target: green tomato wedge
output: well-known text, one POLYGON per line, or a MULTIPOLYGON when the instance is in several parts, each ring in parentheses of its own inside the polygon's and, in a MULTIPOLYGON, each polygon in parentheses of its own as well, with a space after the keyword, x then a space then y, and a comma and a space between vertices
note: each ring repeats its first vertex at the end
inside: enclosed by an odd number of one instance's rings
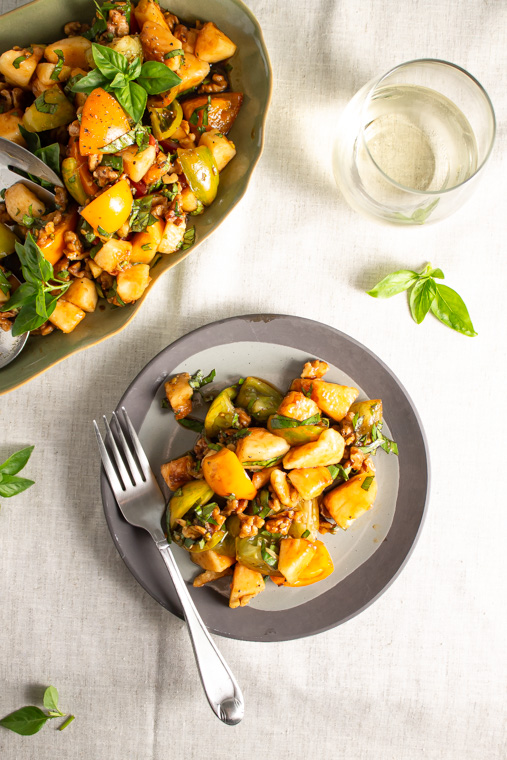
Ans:
POLYGON ((236 538, 236 559, 246 566, 265 575, 281 576, 280 572, 265 562, 262 556, 263 540, 256 537, 251 538, 236 538))
POLYGON ((77 161, 73 158, 67 158, 63 160, 61 168, 62 176, 65 186, 70 195, 81 205, 85 205, 89 197, 85 191, 80 178, 77 161))
POLYGON ((298 507, 298 511, 302 512, 304 516, 302 522, 297 522, 293 521, 289 530, 289 536, 295 538, 301 538, 306 531, 310 533, 305 537, 312 541, 317 537, 319 525, 319 508, 317 499, 301 501, 298 507))
POLYGON ((198 542, 194 543, 194 545, 190 547, 184 546, 184 548, 191 553, 201 553, 212 549, 216 550, 217 545, 218 545, 222 542, 226 535, 225 531, 221 530, 217 530, 210 539, 206 542, 202 548, 200 548, 198 542))
POLYGON ((216 436, 220 430, 231 428, 235 412, 235 408, 232 400, 236 398, 237 390, 237 386, 230 386, 222 391, 213 401, 207 413, 204 424, 205 434, 207 438, 212 438, 216 436))
POLYGON ((214 200, 217 194, 219 179, 219 172, 213 155, 207 146, 202 145, 195 148, 187 149, 178 149, 177 153, 179 162, 184 173, 191 190, 199 201, 205 206, 210 205, 214 200))
POLYGON ((259 421, 265 421, 268 417, 276 412, 282 401, 283 397, 279 390, 268 382, 256 377, 247 377, 241 386, 236 402, 237 406, 244 408, 252 417, 259 421))
POLYGON ((174 527, 176 520, 182 518, 191 508, 204 505, 213 497, 213 491, 204 480, 188 482, 175 492, 168 505, 167 512, 167 525, 169 532, 174 527))
POLYGON ((18 239, 16 235, 4 224, 0 222, 0 259, 1 259, 11 254, 15 251, 15 244, 18 239))

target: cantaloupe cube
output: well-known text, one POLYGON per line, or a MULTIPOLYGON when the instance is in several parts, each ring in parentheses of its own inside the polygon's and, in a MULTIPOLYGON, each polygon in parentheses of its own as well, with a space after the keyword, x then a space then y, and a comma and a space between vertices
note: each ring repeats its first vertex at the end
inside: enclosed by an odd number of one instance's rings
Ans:
POLYGON ((137 264, 117 274, 117 295, 126 303, 130 303, 136 301, 141 297, 148 286, 151 279, 149 272, 149 265, 145 264, 137 264))
POLYGON ((13 185, 5 191, 5 202, 7 212, 12 219, 22 225, 24 215, 35 217, 41 217, 45 212, 45 206, 33 192, 20 182, 13 185))
POLYGON ((94 260, 95 264, 110 274, 114 275, 121 271, 121 267, 130 261, 130 257, 132 249, 132 244, 127 241, 112 239, 111 237, 95 255, 94 260))
POLYGON ((165 221, 157 218, 157 221, 147 227, 144 231, 136 233, 132 239, 132 252, 130 258, 131 263, 144 263, 148 264, 153 260, 163 236, 165 227, 165 221))
POLYGON ((257 571, 251 569, 237 562, 234 569, 229 602, 229 608, 235 608, 247 605, 251 600, 265 588, 263 576, 257 571))
POLYGON ((26 148, 26 143, 19 130, 19 126, 22 122, 23 112, 19 109, 13 109, 0 115, 0 136, 26 148))
POLYGON ((140 152, 137 146, 132 146, 124 150, 121 154, 123 158, 123 167, 124 171, 133 182, 140 182, 143 177, 155 161, 156 155, 156 149, 154 145, 149 145, 146 149, 140 152))
POLYGON ((215 63, 231 57, 236 52, 236 45, 212 22, 206 22, 198 33, 195 45, 195 53, 197 57, 209 63, 215 63))
POLYGON ((61 298, 57 302, 55 310, 49 319, 50 322, 65 333, 69 333, 73 331, 85 316, 85 312, 72 303, 61 298))
POLYGON ((172 220, 167 221, 162 238, 159 244, 158 249, 160 252, 168 254, 177 251, 182 244, 186 228, 185 221, 183 217, 178 218, 181 223, 177 224, 172 220))
POLYGON ((61 51, 63 55, 65 65, 72 68, 79 67, 89 71, 90 67, 87 56, 88 51, 91 51, 91 42, 86 38, 78 36, 62 39, 47 46, 44 51, 44 57, 51 63, 57 63, 59 59, 57 50, 61 51))
POLYGON ((2 74, 7 82, 23 88, 28 88, 30 80, 34 73, 43 53, 43 48, 34 45, 30 54, 29 49, 15 50, 8 50, 0 56, 0 74, 2 74))
POLYGON ((98 296, 95 285, 91 279, 85 277, 73 280, 69 288, 65 293, 63 298, 86 312, 93 312, 97 306, 98 296))
POLYGON ((279 571, 282 573, 289 583, 295 582, 303 571, 309 564, 315 555, 317 548, 314 543, 302 538, 285 538, 280 543, 280 548, 278 566, 279 571))
POLYGON ((203 133, 198 144, 207 146, 210 150, 215 160, 219 172, 222 171, 229 162, 236 154, 235 144, 217 129, 212 129, 203 133))
POLYGON ((213 550, 203 551, 205 552, 191 553, 190 555, 193 562, 206 570, 210 570, 214 572, 221 572, 235 563, 235 557, 230 557, 219 554, 213 550))
POLYGON ((327 493, 323 499, 323 503, 333 519, 345 531, 355 519, 370 509, 374 502, 377 494, 377 480, 373 471, 365 471, 327 493))

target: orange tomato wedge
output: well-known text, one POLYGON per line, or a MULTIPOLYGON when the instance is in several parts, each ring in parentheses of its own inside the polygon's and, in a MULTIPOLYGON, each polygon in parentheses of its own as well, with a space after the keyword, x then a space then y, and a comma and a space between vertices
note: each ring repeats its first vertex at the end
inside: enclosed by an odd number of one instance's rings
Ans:
POLYGON ((126 133, 130 130, 129 120, 117 100, 102 88, 95 88, 86 100, 83 109, 80 128, 79 143, 80 154, 84 156, 98 153, 100 149, 126 133))
POLYGON ((77 163, 81 183, 86 194, 92 197, 99 191, 99 187, 95 182, 93 177, 88 167, 88 159, 80 154, 79 145, 79 140, 75 137, 71 137, 69 141, 69 156, 75 159, 77 163))
POLYGON ((66 245, 64 238, 65 232, 75 230, 77 222, 77 212, 75 209, 65 217, 60 224, 55 227, 54 236, 45 243, 39 247, 43 255, 52 265, 56 264, 62 256, 66 245))
POLYGON ((226 448, 205 457, 202 461, 202 471, 205 479, 210 488, 219 496, 226 497, 233 493, 237 499, 253 499, 256 495, 257 491, 235 453, 226 448))
POLYGON ((100 233, 99 227, 107 233, 111 234, 117 231, 127 220, 130 214, 133 203, 133 199, 129 183, 124 178, 113 185, 83 208, 80 213, 91 226, 100 233))
POLYGON ((283 579, 275 576, 270 576, 276 585, 282 586, 299 587, 313 584, 326 578, 333 572, 334 568, 333 562, 327 548, 322 541, 314 541, 313 544, 317 547, 317 551, 308 565, 302 572, 296 581, 290 583, 283 579))

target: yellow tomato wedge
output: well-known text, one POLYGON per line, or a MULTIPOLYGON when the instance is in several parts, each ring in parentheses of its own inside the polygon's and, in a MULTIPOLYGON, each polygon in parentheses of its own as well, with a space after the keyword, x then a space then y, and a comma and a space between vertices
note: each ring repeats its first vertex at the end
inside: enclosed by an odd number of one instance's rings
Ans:
POLYGON ((313 584, 326 578, 333 572, 334 568, 333 562, 327 548, 322 541, 315 541, 311 544, 316 547, 316 551, 310 562, 302 571, 296 580, 291 583, 275 576, 270 577, 277 585, 281 585, 293 587, 299 587, 313 584))
POLYGON ((109 234, 116 232, 127 220, 130 214, 133 203, 133 199, 129 183, 124 179, 117 182, 96 198, 81 210, 81 214, 90 225, 100 234, 99 228, 109 234))
POLYGON ((237 499, 253 499, 256 495, 257 491, 244 469, 235 453, 226 448, 205 457, 202 461, 202 471, 205 479, 210 488, 219 496, 226 497, 233 493, 237 499))
POLYGON ((40 245, 40 249, 45 259, 53 265, 57 263, 62 256, 66 245, 64 238, 66 232, 75 230, 77 222, 77 213, 74 209, 74 211, 65 216, 61 223, 56 226, 53 237, 48 239, 47 243, 40 245))
POLYGON ((79 149, 82 156, 96 154, 105 146, 126 133, 131 129, 128 118, 116 99, 102 88, 95 88, 86 100, 83 109, 80 128, 79 143, 79 149))

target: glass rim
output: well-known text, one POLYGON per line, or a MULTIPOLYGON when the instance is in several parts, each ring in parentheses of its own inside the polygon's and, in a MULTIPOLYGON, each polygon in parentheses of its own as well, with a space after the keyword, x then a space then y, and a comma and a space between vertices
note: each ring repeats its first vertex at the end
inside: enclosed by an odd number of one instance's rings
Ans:
POLYGON ((422 196, 439 196, 461 188, 477 176, 484 167, 490 156, 494 146, 497 128, 496 116, 492 102, 486 90, 474 76, 460 66, 443 59, 429 58, 421 58, 411 60, 397 65, 373 81, 361 110, 362 115, 366 112, 375 91, 382 82, 397 71, 415 64, 437 64, 457 70, 473 82, 484 97, 486 104, 489 108, 492 119, 492 134, 488 149, 483 160, 473 173, 463 181, 451 187, 440 190, 418 190, 399 183, 387 174, 378 164, 373 157, 364 138, 365 126, 360 126, 361 137, 365 149, 371 161, 382 176, 390 183, 401 190, 422 196))

